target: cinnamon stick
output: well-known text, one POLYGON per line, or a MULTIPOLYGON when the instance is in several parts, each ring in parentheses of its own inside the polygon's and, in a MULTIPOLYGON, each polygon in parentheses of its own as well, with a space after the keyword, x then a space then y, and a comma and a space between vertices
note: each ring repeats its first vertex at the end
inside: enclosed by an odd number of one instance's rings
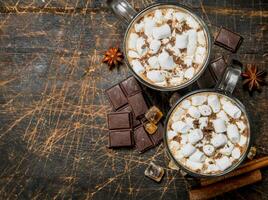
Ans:
POLYGON ((237 176, 242 174, 245 173, 268 166, 268 156, 266 156, 264 157, 250 161, 240 166, 240 167, 224 176, 219 177, 215 178, 204 178, 200 180, 200 184, 201 186, 205 186, 218 182, 222 180, 227 179, 231 177, 237 176))
POLYGON ((212 185, 205 186, 198 189, 194 189, 189 191, 189 196, 190 200, 203 200, 212 198, 225 193, 239 188, 259 181, 263 178, 259 169, 258 170, 252 171, 237 177, 234 177, 227 180, 223 180, 212 185))

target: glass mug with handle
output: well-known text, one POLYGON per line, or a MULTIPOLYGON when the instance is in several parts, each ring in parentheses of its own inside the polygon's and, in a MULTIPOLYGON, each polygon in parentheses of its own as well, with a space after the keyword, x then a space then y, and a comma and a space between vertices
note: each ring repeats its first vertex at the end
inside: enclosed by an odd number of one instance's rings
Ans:
POLYGON ((211 37, 207 26, 203 20, 188 8, 178 3, 159 3, 151 5, 138 12, 125 0, 108 0, 108 4, 117 16, 128 25, 127 29, 125 33, 123 47, 127 65, 137 79, 143 84, 153 89, 163 91, 175 91, 187 87, 198 79, 205 70, 209 62, 211 51, 211 37))

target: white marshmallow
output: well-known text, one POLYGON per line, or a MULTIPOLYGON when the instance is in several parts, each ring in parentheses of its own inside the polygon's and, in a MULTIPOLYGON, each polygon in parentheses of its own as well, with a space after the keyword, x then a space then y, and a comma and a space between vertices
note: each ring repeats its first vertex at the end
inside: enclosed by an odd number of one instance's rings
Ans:
POLYGON ((184 158, 182 152, 181 148, 180 150, 173 152, 174 158, 179 161, 184 158))
POLYGON ((184 76, 186 79, 190 79, 193 78, 193 77, 195 73, 195 69, 192 67, 189 68, 185 71, 184 76))
POLYGON ((153 29, 154 28, 156 24, 154 20, 151 18, 145 18, 144 21, 144 33, 149 37, 153 36, 152 35, 153 29))
POLYGON ((156 85, 163 87, 167 85, 167 81, 165 80, 161 82, 159 82, 153 83, 156 85))
POLYGON ((180 143, 179 143, 176 141, 173 140, 168 143, 169 147, 169 149, 173 152, 175 152, 179 150, 181 146, 180 143))
POLYGON ((208 105, 211 106, 212 109, 214 113, 218 113, 220 110, 220 103, 219 99, 217 95, 209 95, 208 98, 208 105))
POLYGON ((222 148, 220 149, 220 153, 224 154, 222 155, 230 156, 232 152, 233 148, 234 150, 234 146, 229 140, 226 145, 222 148))
POLYGON ((203 55, 207 54, 206 53, 206 48, 204 47, 198 46, 196 50, 196 54, 203 55))
POLYGON ((189 116, 190 115, 192 117, 197 119, 200 118, 201 115, 199 111, 196 107, 192 106, 188 109, 189 116))
POLYGON ((178 12, 177 12, 173 14, 173 16, 177 21, 181 22, 186 20, 188 16, 186 13, 178 12))
POLYGON ((155 21, 160 22, 162 21, 163 16, 161 10, 156 10, 154 14, 154 17, 155 21))
POLYGON ((179 35, 177 34, 176 36, 175 47, 179 49, 182 49, 187 48, 188 40, 188 35, 186 34, 179 35))
POLYGON ((180 49, 178 48, 175 47, 177 46, 174 46, 170 48, 173 52, 173 56, 174 55, 179 57, 181 54, 180 49))
POLYGON ((135 71, 135 73, 139 74, 143 72, 145 71, 143 70, 145 70, 143 66, 140 62, 139 60, 132 60, 131 63, 132 66, 134 71, 135 71))
MULTIPOLYGON (((168 38, 164 38, 163 40, 162 38, 162 42, 165 46, 169 41, 169 39, 168 38)), ((169 45, 167 45, 166 47, 167 49, 169 45)), ((171 45, 170 44, 170 46, 171 46, 171 45)))
POLYGON ((223 110, 220 111, 220 112, 216 114, 217 118, 219 118, 227 122, 229 122, 229 118, 223 110))
POLYGON ((238 143, 240 139, 240 134, 236 125, 232 124, 229 124, 227 127, 227 135, 230 140, 234 143, 238 143))
POLYGON ((184 61, 184 65, 185 63, 188 67, 192 66, 193 62, 193 56, 185 56, 184 61))
POLYGON ((192 162, 196 162, 203 163, 205 161, 206 157, 204 153, 197 149, 189 158, 189 160, 194 161, 192 162))
POLYGON ((188 141, 188 135, 186 134, 181 134, 181 144, 183 144, 183 145, 187 143, 188 141))
POLYGON ((172 116, 172 120, 175 121, 176 121, 180 120, 182 116, 185 112, 185 110, 181 108, 178 108, 174 113, 172 116))
POLYGON ((207 105, 200 105, 202 106, 198 106, 199 112, 202 114, 200 115, 207 116, 211 115, 212 112, 210 107, 207 105))
POLYGON ((157 53, 161 45, 161 42, 158 40, 152 40, 149 45, 149 47, 153 54, 154 52, 154 54, 157 53))
POLYGON ((212 145, 217 148, 223 146, 227 143, 227 137, 223 134, 219 133, 219 134, 214 135, 212 139, 211 140, 212 145))
POLYGON ((148 49, 146 46, 144 49, 145 39, 141 37, 139 37, 136 42, 137 42, 136 47, 136 51, 137 49, 138 54, 142 56, 143 55, 148 51, 148 49))
POLYGON ((213 124, 215 132, 217 133, 221 133, 226 131, 227 130, 226 126, 225 122, 226 123, 224 120, 220 119, 215 119, 217 120, 213 120, 213 124))
POLYGON ((246 128, 246 126, 243 121, 239 121, 237 122, 236 123, 236 124, 238 127, 241 134, 246 128))
POLYGON ((239 159, 241 155, 241 153, 240 149, 237 147, 233 149, 232 153, 232 157, 235 159, 239 159))
POLYGON ((182 149, 182 153, 184 157, 188 157, 193 154, 196 150, 196 148, 191 144, 190 143, 183 145, 184 146, 180 149, 182 149))
POLYGON ((170 130, 167 132, 167 136, 168 140, 170 140, 174 138, 176 135, 177 137, 177 133, 174 131, 170 130))
POLYGON ((153 30, 153 36, 154 38, 160 40, 158 39, 163 39, 171 36, 171 30, 169 25, 167 24, 165 24, 159 27, 154 27, 153 30))
POLYGON ((207 126, 208 124, 208 117, 200 117, 199 120, 199 127, 201 130, 207 126))
POLYGON ((215 161, 217 165, 220 169, 222 171, 223 171, 232 165, 232 163, 228 157, 226 156, 221 157, 223 158, 217 159, 215 161))
POLYGON ((215 151, 215 150, 214 146, 213 146, 209 144, 203 146, 203 151, 207 156, 211 156, 214 155, 215 151))
POLYGON ((203 95, 196 95, 191 98, 192 102, 192 105, 197 106, 201 105, 205 103, 207 99, 207 97, 203 95))
POLYGON ((193 121, 196 120, 190 117, 186 117, 185 120, 185 121, 191 128, 195 128, 194 127, 193 121))
POLYGON ((147 78, 153 82, 156 83, 163 82, 165 80, 165 76, 160 72, 162 71, 156 70, 151 70, 153 71, 148 71, 147 74, 147 78))
POLYGON ((148 61, 149 64, 152 69, 159 69, 160 65, 159 66, 158 58, 155 56, 153 56, 149 58, 148 61))
POLYGON ((230 102, 227 102, 223 104, 223 110, 230 116, 235 119, 238 119, 241 115, 241 110, 236 106, 230 102))
POLYGON ((191 144, 195 144, 203 138, 203 132, 199 129, 195 129, 191 131, 190 132, 188 135, 188 140, 191 144))
POLYGON ((172 70, 172 69, 177 66, 175 65, 172 57, 170 56, 169 55, 167 52, 163 51, 160 55, 159 53, 158 60, 158 61, 162 69, 168 70, 172 70))
POLYGON ((241 146, 244 146, 247 142, 247 137, 246 137, 243 135, 241 135, 240 138, 240 140, 238 144, 241 146))
POLYGON ((131 49, 136 49, 137 38, 138 40, 139 36, 135 33, 131 33, 129 37, 128 44, 128 48, 131 49))
POLYGON ((189 30, 188 33, 188 38, 187 51, 187 55, 194 55, 195 49, 196 51, 197 43, 197 32, 194 30, 189 30))
POLYGON ((169 81, 170 84, 176 86, 174 85, 178 85, 181 84, 183 82, 183 78, 181 77, 172 77, 169 81))
POLYGON ((199 44, 203 46, 206 46, 206 39, 205 35, 203 31, 199 31, 198 33, 197 31, 197 39, 199 44))
POLYGON ((168 9, 165 15, 164 16, 165 19, 168 20, 172 19, 173 17, 174 10, 172 9, 168 9))
POLYGON ((128 56, 131 58, 140 58, 139 54, 135 51, 130 50, 128 53, 128 56))
POLYGON ((204 55, 196 54, 193 61, 194 61, 194 63, 198 64, 202 64, 204 62, 206 55, 204 55))
POLYGON ((203 163, 197 162, 192 161, 188 159, 186 162, 186 166, 193 170, 201 170, 203 166, 203 163))
POLYGON ((143 21, 139 23, 135 23, 134 27, 136 32, 140 32, 144 31, 144 22, 143 21))
POLYGON ((188 132, 190 128, 190 126, 185 123, 181 121, 176 121, 178 122, 174 122, 171 127, 174 131, 184 134, 188 132))
POLYGON ((189 109, 191 105, 191 102, 190 101, 186 99, 187 100, 184 100, 181 104, 182 108, 187 109, 189 109))
POLYGON ((220 170, 220 168, 215 164, 211 164, 207 165, 207 172, 211 172, 209 173, 213 172, 216 172, 220 170))
POLYGON ((190 27, 194 29, 198 29, 199 27, 199 23, 191 16, 189 16, 186 20, 186 22, 189 26, 190 27))

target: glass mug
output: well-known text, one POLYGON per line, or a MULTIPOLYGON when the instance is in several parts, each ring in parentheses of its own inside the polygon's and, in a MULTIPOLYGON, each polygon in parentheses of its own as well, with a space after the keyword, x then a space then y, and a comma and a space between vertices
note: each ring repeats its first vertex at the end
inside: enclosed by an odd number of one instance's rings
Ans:
POLYGON ((241 73, 241 68, 233 67, 228 67, 225 72, 223 77, 214 89, 205 89, 197 90, 187 94, 179 99, 173 106, 170 110, 168 114, 165 122, 164 141, 164 145, 166 149, 168 157, 175 163, 175 165, 182 169, 189 174, 196 177, 215 177, 224 175, 232 171, 240 165, 247 156, 248 152, 250 148, 250 128, 249 117, 247 113, 243 104, 239 100, 232 96, 232 93, 236 85, 238 80, 241 73), (247 129, 248 127, 247 136, 247 141, 245 144, 245 150, 236 163, 232 163, 230 167, 219 173, 210 174, 198 173, 188 168, 183 164, 176 160, 169 147, 168 142, 168 138, 167 134, 169 121, 173 112, 179 105, 182 101, 196 94, 201 94, 204 93, 214 93, 212 94, 223 96, 229 100, 239 108, 244 115, 247 122, 247 129))
POLYGON ((159 7, 172 8, 178 8, 182 10, 188 14, 196 20, 201 26, 203 28, 206 39, 207 45, 206 49, 207 53, 207 56, 199 70, 192 78, 187 81, 175 86, 164 87, 158 86, 147 81, 140 77, 133 69, 129 62, 129 61, 126 55, 126 63, 128 67, 137 80, 146 86, 153 89, 161 91, 173 91, 181 89, 186 87, 190 85, 196 81, 202 74, 205 70, 209 63, 211 52, 211 36, 208 28, 204 21, 200 17, 193 13, 190 9, 183 5, 176 3, 159 3, 153 4, 138 12, 125 0, 108 0, 107 2, 109 6, 118 17, 124 22, 128 25, 127 29, 125 33, 123 46, 124 50, 124 54, 127 55, 127 41, 129 33, 135 23, 143 16, 153 10, 159 7))

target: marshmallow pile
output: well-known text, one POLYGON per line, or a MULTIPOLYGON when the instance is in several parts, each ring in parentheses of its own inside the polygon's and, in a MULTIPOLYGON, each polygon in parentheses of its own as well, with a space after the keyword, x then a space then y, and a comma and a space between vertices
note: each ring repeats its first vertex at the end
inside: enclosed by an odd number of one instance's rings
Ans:
POLYGON ((178 8, 170 9, 160 7, 156 10, 153 10, 140 18, 129 31, 127 47, 128 60, 136 74, 148 82, 161 87, 175 86, 180 85, 192 79, 202 66, 207 57, 207 39, 206 34, 198 22, 194 17, 178 8))
POLYGON ((248 143, 248 121, 245 115, 236 104, 234 101, 223 95, 211 92, 202 92, 191 96, 183 100, 174 110, 169 120, 168 125, 167 138, 169 148, 175 159, 189 169, 196 172, 206 174, 213 174, 222 172, 234 164, 245 153, 248 143))

